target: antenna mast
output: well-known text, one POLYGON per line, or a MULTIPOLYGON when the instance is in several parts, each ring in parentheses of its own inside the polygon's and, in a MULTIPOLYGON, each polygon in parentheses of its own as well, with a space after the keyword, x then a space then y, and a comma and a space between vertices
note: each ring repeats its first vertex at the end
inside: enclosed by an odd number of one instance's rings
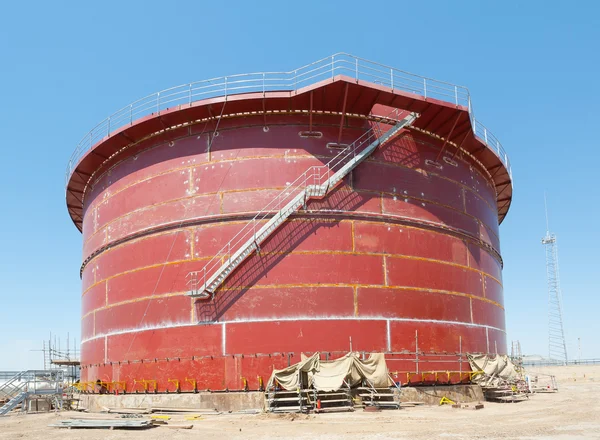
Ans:
POLYGON ((564 334, 562 307, 562 293, 560 287, 557 242, 556 235, 550 232, 549 228, 548 213, 546 195, 544 195, 546 219, 546 234, 541 243, 545 246, 548 292, 548 311, 549 359, 556 360, 566 365, 568 359, 564 334))

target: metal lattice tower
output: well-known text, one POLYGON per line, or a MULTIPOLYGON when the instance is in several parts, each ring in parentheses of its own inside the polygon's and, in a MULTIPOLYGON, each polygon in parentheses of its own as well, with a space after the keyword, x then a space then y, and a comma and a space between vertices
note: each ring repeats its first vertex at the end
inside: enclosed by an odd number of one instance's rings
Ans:
POLYGON ((542 239, 542 243, 545 247, 548 291, 548 316, 549 356, 550 360, 556 360, 566 364, 568 360, 564 333, 562 311, 562 296, 559 279, 559 271, 557 241, 556 235, 549 231, 547 210, 546 206, 546 219, 547 229, 545 237, 542 239))

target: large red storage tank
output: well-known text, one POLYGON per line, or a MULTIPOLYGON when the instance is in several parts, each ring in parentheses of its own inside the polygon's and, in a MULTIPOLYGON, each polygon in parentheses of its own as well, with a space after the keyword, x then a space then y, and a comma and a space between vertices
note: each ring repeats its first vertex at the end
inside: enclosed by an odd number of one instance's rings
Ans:
POLYGON ((300 354, 319 351, 325 359, 349 352, 385 352, 388 366, 398 381, 464 381, 459 372, 468 370, 466 352, 507 353, 498 226, 508 211, 512 194, 511 172, 507 156, 496 138, 474 118, 468 89, 405 73, 341 53, 292 72, 244 75, 191 84, 147 97, 116 113, 89 133, 78 147, 67 169, 67 206, 74 223, 83 232, 82 299, 82 380, 112 383, 112 389, 172 391, 179 385, 182 390, 259 388, 273 370, 300 360, 300 354), (397 115, 416 112, 418 120, 376 150, 324 198, 310 201, 272 234, 263 245, 236 269, 209 300, 188 297, 190 272, 199 271, 251 218, 310 167, 324 164, 374 125, 389 129, 397 115), (423 371, 457 372, 436 375, 423 371))

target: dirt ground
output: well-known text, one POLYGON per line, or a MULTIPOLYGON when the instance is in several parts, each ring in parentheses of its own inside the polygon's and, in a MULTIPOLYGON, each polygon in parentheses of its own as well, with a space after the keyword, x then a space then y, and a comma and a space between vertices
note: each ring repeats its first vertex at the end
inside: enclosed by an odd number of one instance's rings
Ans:
POLYGON ((209 439, 235 438, 240 439, 277 439, 285 438, 318 440, 323 439, 430 439, 434 438, 463 439, 557 439, 561 440, 588 438, 600 439, 600 366, 538 368, 529 370, 556 375, 559 383, 559 392, 555 394, 537 394, 522 403, 506 404, 485 402, 485 409, 477 411, 453 409, 449 406, 417 407, 371 413, 360 410, 350 413, 311 415, 276 415, 268 414, 246 415, 211 415, 194 422, 184 421, 184 416, 174 416, 169 423, 193 423, 193 429, 187 430, 160 427, 139 431, 85 429, 80 431, 47 427, 57 420, 82 415, 78 413, 13 415, 0 418, 0 440, 31 439, 58 440, 80 439, 93 440, 134 439, 157 440, 167 437, 171 440, 198 438, 209 439))

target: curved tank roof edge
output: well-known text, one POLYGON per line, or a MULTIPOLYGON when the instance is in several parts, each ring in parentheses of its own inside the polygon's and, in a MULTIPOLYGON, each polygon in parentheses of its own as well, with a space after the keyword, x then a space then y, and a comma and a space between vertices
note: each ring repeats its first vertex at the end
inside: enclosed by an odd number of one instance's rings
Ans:
MULTIPOLYGON (((451 108, 468 114, 473 139, 497 158, 493 167, 495 176, 504 175, 500 182, 494 179, 499 195, 498 199, 499 223, 502 222, 510 207, 512 196, 512 173, 508 156, 495 136, 473 116, 470 94, 467 88, 414 75, 344 54, 337 54, 291 72, 284 72, 238 75, 207 80, 217 85, 217 90, 222 94, 196 99, 198 87, 206 87, 206 81, 188 84, 189 98, 187 103, 176 102, 163 92, 163 100, 158 101, 154 112, 147 114, 140 114, 139 106, 145 106, 162 92, 143 98, 120 110, 96 126, 84 139, 89 139, 89 144, 80 143, 72 156, 67 169, 66 201, 70 216, 77 228, 81 230, 83 201, 78 195, 83 195, 85 186, 91 177, 91 173, 81 170, 81 165, 92 155, 107 160, 97 152, 98 147, 106 144, 118 134, 122 134, 149 121, 162 121, 168 115, 213 104, 237 102, 251 100, 277 99, 290 100, 314 90, 332 85, 340 81, 375 90, 384 95, 402 97, 421 104, 440 106, 451 108), (360 77, 365 66, 361 63, 369 63, 383 69, 389 69, 390 77, 386 85, 382 80, 378 83, 360 77), (294 86, 289 90, 266 90, 266 83, 274 75, 289 74, 293 73, 294 86), (401 73, 422 79, 424 87, 440 87, 435 94, 424 88, 420 94, 418 90, 405 90, 407 85, 393 80, 401 73), (313 75, 307 85, 303 85, 301 70, 307 68, 322 69, 324 61, 332 76, 313 75), (341 73, 348 73, 348 57, 364 68, 355 70, 352 77, 341 73), (123 125, 123 110, 128 110, 130 117, 123 125), (247 92, 238 90, 256 87, 264 89, 247 92), (237 88, 232 85, 248 82, 252 84, 237 88), (452 92, 454 100, 449 100, 450 92, 452 92), (117 118, 117 122, 111 126, 111 121, 117 118), (253 80, 248 78, 259 75, 253 80), (225 85, 223 90, 218 88, 225 85), (100 135, 104 129, 104 136, 100 135)), ((165 91, 177 94, 181 93, 180 86, 165 91)), ((378 99, 376 103, 382 103, 383 99, 378 99)), ((347 114, 352 112, 346 108, 347 114)))

